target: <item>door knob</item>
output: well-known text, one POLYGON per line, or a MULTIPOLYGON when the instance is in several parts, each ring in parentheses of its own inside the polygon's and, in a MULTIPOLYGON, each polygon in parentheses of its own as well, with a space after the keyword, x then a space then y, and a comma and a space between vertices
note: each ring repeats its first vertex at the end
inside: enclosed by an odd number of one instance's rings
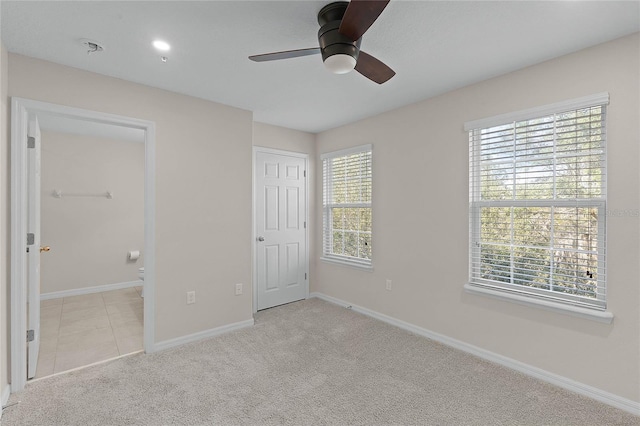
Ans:
POLYGON ((258 239, 259 242, 261 242, 265 241, 265 238, 263 236, 259 236, 258 239))
POLYGON ((50 250, 50 246, 41 246, 40 248, 40 252, 49 252, 50 250))

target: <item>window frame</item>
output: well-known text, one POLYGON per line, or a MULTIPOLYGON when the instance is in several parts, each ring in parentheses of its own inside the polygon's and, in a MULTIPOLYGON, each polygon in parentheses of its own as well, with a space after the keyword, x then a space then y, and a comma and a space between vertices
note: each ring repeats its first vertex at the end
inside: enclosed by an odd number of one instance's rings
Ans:
POLYGON ((542 307, 604 322, 611 322, 614 315, 606 310, 606 278, 604 274, 598 274, 596 298, 590 299, 570 294, 516 284, 483 279, 474 273, 474 262, 480 261, 480 244, 473 239, 479 237, 482 224, 481 211, 482 207, 547 207, 552 208, 573 207, 589 207, 598 209, 598 238, 597 253, 602 256, 602 260, 598 260, 598 271, 605 271, 606 255, 606 157, 607 144, 605 124, 603 179, 603 196, 598 199, 594 198, 584 199, 526 199, 484 200, 480 199, 481 179, 481 157, 479 152, 481 144, 476 142, 481 130, 517 122, 532 120, 565 112, 593 107, 602 106, 606 109, 609 103, 609 95, 606 92, 544 106, 505 114, 465 123, 464 130, 468 132, 470 148, 469 179, 469 271, 468 282, 464 287, 466 291, 510 300, 517 303, 542 307))
POLYGON ((328 252, 328 248, 333 247, 332 241, 326 241, 333 238, 333 209, 338 208, 368 208, 371 213, 371 241, 373 241, 373 206, 372 202, 373 198, 373 148, 372 144, 366 144, 344 149, 325 153, 321 155, 322 182, 322 212, 323 216, 322 221, 322 254, 320 258, 322 261, 329 262, 371 271, 373 270, 373 243, 371 249, 371 254, 370 259, 366 259, 328 252), (325 202, 332 196, 333 186, 327 183, 333 182, 330 176, 326 176, 326 172, 331 172, 325 165, 325 161, 347 156, 370 152, 371 160, 371 196, 369 202, 349 203, 336 204, 325 202))

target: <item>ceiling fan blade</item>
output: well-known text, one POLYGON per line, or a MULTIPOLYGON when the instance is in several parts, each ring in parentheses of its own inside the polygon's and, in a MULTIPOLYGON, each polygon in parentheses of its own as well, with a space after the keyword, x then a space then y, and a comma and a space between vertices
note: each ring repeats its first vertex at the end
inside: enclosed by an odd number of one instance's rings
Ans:
POLYGON ((249 59, 256 62, 260 62, 278 60, 312 55, 321 53, 319 46, 315 48, 312 48, 293 50, 278 52, 249 56, 249 59))
POLYGON ((340 33, 354 41, 358 40, 378 18, 389 2, 389 0, 351 0, 343 16, 339 29, 340 33))
POLYGON ((386 82, 394 76, 395 72, 384 63, 372 56, 360 50, 355 70, 367 78, 379 84, 386 82))

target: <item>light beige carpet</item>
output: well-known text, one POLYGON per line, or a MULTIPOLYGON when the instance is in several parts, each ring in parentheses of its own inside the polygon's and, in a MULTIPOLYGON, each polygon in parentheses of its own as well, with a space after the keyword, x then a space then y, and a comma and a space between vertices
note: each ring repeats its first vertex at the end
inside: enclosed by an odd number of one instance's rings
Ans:
POLYGON ((207 340, 151 355, 137 355, 29 384, 25 392, 11 397, 10 403, 21 402, 5 409, 1 425, 257 425, 280 424, 303 425, 385 425, 389 424, 452 425, 639 425, 640 418, 517 373, 324 301, 311 299, 257 313, 255 326, 207 340))

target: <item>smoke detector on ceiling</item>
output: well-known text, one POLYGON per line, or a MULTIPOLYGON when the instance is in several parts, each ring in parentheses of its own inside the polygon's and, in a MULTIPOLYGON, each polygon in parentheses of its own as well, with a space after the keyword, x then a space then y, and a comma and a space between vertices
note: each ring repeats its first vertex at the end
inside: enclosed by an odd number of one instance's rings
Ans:
POLYGON ((86 39, 81 39, 80 41, 83 46, 87 49, 87 54, 102 52, 104 49, 103 45, 98 42, 94 40, 86 39))

